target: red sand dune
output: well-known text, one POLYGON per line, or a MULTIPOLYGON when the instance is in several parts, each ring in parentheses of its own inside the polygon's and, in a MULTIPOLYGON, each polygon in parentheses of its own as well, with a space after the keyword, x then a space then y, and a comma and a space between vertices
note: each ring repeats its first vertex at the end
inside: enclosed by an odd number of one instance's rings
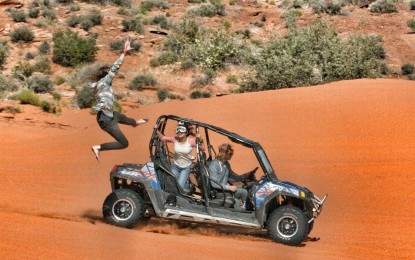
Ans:
MULTIPOLYGON (((132 108, 124 107, 127 115, 138 118, 147 117, 151 122, 137 128, 123 127, 131 146, 125 150, 102 153, 101 162, 97 163, 89 146, 112 139, 99 129, 89 110, 76 111, 66 110, 59 116, 45 114, 32 107, 24 106, 24 112, 11 119, 0 112, 0 158, 1 176, 0 203, 0 258, 5 259, 43 258, 77 259, 81 258, 96 259, 113 258, 128 259, 162 258, 181 259, 302 259, 415 259, 415 211, 413 205, 415 198, 415 82, 395 80, 356 80, 333 83, 321 86, 225 96, 211 99, 178 101, 132 108), (231 227, 216 227, 192 224, 178 224, 170 221, 152 220, 149 226, 132 229, 123 229, 103 223, 101 217, 102 202, 110 191, 109 172, 114 164, 126 162, 143 162, 148 160, 148 140, 155 121, 160 114, 173 114, 214 124, 260 142, 266 150, 279 178, 306 186, 319 196, 329 193, 324 209, 310 235, 321 239, 317 241, 307 241, 303 247, 290 247, 272 242, 265 233, 231 227)), ((236 158, 231 164, 242 172, 245 165, 236 158)))

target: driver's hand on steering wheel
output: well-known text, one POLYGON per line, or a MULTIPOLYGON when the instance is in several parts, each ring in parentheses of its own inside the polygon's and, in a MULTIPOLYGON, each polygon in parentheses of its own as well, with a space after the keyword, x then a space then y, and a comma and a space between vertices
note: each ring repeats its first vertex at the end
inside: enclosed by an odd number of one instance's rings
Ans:
POLYGON ((235 192, 237 191, 237 187, 232 185, 229 187, 229 189, 230 191, 235 192))

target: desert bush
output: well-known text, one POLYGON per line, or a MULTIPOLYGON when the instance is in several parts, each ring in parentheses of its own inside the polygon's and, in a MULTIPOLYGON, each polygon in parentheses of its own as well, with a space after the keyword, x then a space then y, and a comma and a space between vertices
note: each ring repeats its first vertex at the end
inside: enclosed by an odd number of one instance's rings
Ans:
POLYGON ((100 25, 102 23, 103 17, 101 11, 97 9, 92 9, 86 17, 92 22, 93 26, 100 25))
POLYGON ((326 1, 318 0, 313 0, 309 2, 314 13, 326 13, 332 15, 336 15, 341 14, 341 9, 343 5, 343 2, 339 0, 330 0, 326 1))
POLYGON ((79 90, 75 96, 75 99, 76 103, 79 107, 80 108, 89 108, 93 106, 95 101, 95 96, 93 92, 92 88, 88 87, 89 86, 84 86, 80 91, 79 90))
POLYGON ((52 61, 56 63, 67 67, 74 66, 78 65, 85 62, 90 62, 94 60, 97 49, 95 45, 96 41, 94 38, 86 37, 81 37, 76 33, 69 30, 64 31, 58 31, 53 34, 53 40, 54 44, 52 61))
POLYGON ((411 32, 415 32, 415 19, 411 19, 407 21, 407 26, 413 31, 411 32))
POLYGON ((291 9, 281 14, 281 19, 284 20, 286 29, 287 28, 294 28, 296 27, 297 19, 302 15, 301 11, 299 11, 295 9, 291 9))
POLYGON ((160 89, 157 91, 157 95, 160 103, 161 102, 162 102, 168 98, 170 94, 169 90, 165 89, 160 89))
POLYGON ((370 4, 368 8, 368 9, 370 12, 379 13, 387 13, 398 12, 396 4, 394 1, 395 0, 376 0, 376 1, 370 4))
POLYGON ((40 8, 36 7, 32 7, 34 8, 29 8, 28 12, 28 16, 31 18, 38 18, 40 12, 40 8))
POLYGON ((140 18, 136 17, 132 18, 130 18, 122 20, 123 32, 132 31, 139 33, 140 34, 144 34, 144 26, 142 23, 140 18))
POLYGON ((80 23, 82 19, 81 18, 83 17, 76 15, 74 15, 70 17, 67 21, 67 25, 71 27, 75 27, 80 23))
POLYGON ((202 4, 199 6, 191 8, 188 11, 189 14, 204 17, 212 17, 217 15, 220 16, 225 16, 226 14, 225 9, 225 5, 224 5, 219 1, 221 0, 211 0, 209 1, 211 2, 202 4))
POLYGON ((165 29, 169 29, 171 27, 171 23, 167 18, 166 16, 162 15, 156 15, 151 19, 150 24, 155 25, 159 25, 161 29, 162 28, 165 29))
MULTIPOLYGON (((109 46, 111 51, 122 51, 124 47, 125 41, 127 39, 115 39, 117 40, 110 41, 109 46)), ((133 39, 131 42, 131 47, 134 48, 127 53, 132 53, 139 52, 142 46, 141 42, 137 41, 133 39)))
POLYGON ((208 73, 204 73, 200 75, 197 75, 191 83, 191 88, 196 88, 205 86, 210 84, 213 82, 214 74, 213 75, 208 73))
POLYGON ((28 104, 36 106, 39 106, 40 102, 40 98, 32 91, 27 89, 24 89, 14 96, 14 99, 19 100, 21 104, 28 104))
POLYGON ((61 110, 55 103, 45 100, 41 100, 39 104, 39 106, 44 112, 57 114, 61 112, 61 110))
POLYGON ((42 16, 48 19, 49 20, 56 20, 56 14, 54 10, 52 9, 47 8, 43 8, 42 11, 42 16))
POLYGON ((9 49, 7 41, 0 39, 0 69, 2 69, 7 59, 9 53, 9 49))
POLYGON ((280 8, 291 9, 298 9, 302 7, 302 5, 308 2, 307 0, 282 0, 279 6, 280 8))
POLYGON ((401 66, 401 68, 402 74, 405 75, 413 74, 415 69, 415 66, 413 64, 409 63, 406 63, 401 66))
POLYGON ((44 54, 44 55, 48 54, 50 49, 50 44, 46 41, 44 41, 39 45, 38 50, 40 54, 44 54))
POLYGON ((51 68, 49 60, 47 56, 40 56, 36 61, 33 66, 34 70, 34 71, 41 72, 46 74, 50 74, 51 72, 51 68))
POLYGON ((178 61, 179 57, 178 58, 177 54, 171 51, 163 51, 150 61, 150 66, 155 67, 170 64, 172 64, 178 61))
POLYGON ((252 56, 251 65, 252 71, 244 76, 240 86, 240 91, 255 91, 312 85, 339 80, 380 76, 384 69, 384 65, 381 61, 386 55, 383 45, 382 38, 376 35, 356 35, 343 40, 338 35, 334 28, 324 21, 317 21, 301 29, 290 30, 288 35, 277 38, 267 42, 257 55, 252 56))
POLYGON ((22 27, 18 27, 11 32, 10 35, 11 41, 16 42, 32 42, 34 38, 34 34, 33 33, 29 28, 25 26, 20 26, 22 27))
POLYGON ((14 22, 26 22, 27 16, 27 14, 25 12, 21 11, 12 11, 11 14, 12 18, 14 22))
POLYGON ((70 4, 74 2, 74 0, 54 0, 58 3, 63 4, 70 4))
POLYGON ((143 90, 144 86, 153 86, 157 85, 157 81, 155 77, 153 75, 147 74, 141 74, 137 76, 132 80, 131 80, 129 84, 129 88, 132 90, 136 90, 140 91, 143 90))
POLYGON ((82 20, 81 20, 80 24, 80 28, 86 31, 89 31, 94 25, 92 21, 88 19, 84 19, 82 20))
POLYGON ((209 98, 211 97, 211 93, 209 92, 196 90, 191 92, 190 97, 192 99, 209 98))
POLYGON ((19 61, 12 70, 13 77, 22 80, 24 80, 32 75, 35 70, 34 68, 29 62, 25 61, 19 61))
POLYGON ((66 79, 60 76, 57 76, 54 81, 55 86, 56 85, 60 85, 66 82, 66 79))
POLYGON ((409 3, 409 9, 413 11, 414 9, 415 11, 415 0, 410 0, 409 3))
POLYGON ((140 6, 143 10, 148 11, 155 9, 169 9, 169 5, 167 1, 163 0, 143 0, 140 6))
POLYGON ((30 51, 26 51, 24 54, 24 58, 27 60, 31 60, 35 58, 36 56, 36 54, 30 51))
POLYGON ((53 86, 53 82, 50 80, 48 76, 42 75, 35 75, 31 77, 27 80, 27 82, 28 88, 34 92, 35 93, 46 93, 50 92, 54 90, 53 86))
POLYGON ((11 80, 10 80, 3 75, 0 74, 0 93, 6 92, 10 92, 17 91, 19 87, 17 83, 15 81, 11 80))
POLYGON ((80 10, 80 6, 76 4, 71 5, 69 7, 69 11, 74 12, 79 11, 80 10))
POLYGON ((133 7, 132 6, 132 0, 111 0, 109 1, 118 6, 129 8, 133 7))
POLYGON ((228 75, 226 79, 226 83, 233 84, 238 84, 238 77, 235 75, 228 75))
POLYGON ((90 4, 94 4, 105 5, 110 1, 108 0, 81 0, 81 2, 84 2, 90 4))

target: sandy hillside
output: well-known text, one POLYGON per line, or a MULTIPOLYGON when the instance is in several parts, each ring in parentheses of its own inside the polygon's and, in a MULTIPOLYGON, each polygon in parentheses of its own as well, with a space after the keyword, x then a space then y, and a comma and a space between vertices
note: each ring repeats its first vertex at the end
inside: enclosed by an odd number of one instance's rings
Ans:
MULTIPOLYGON (((137 128, 123 127, 124 132, 132 143, 127 150, 102 153, 101 163, 97 163, 90 150, 90 146, 111 139, 97 125, 89 110, 76 111, 64 110, 61 116, 45 114, 33 107, 21 106, 23 113, 13 115, 5 112, 0 113, 0 170, 2 179, 0 193, 0 258, 8 259, 159 259, 168 257, 174 259, 415 259, 413 208, 415 180, 415 82, 395 80, 357 80, 340 82, 321 86, 225 96, 201 100, 178 101, 137 107, 125 106, 126 114, 137 118, 146 116, 151 122, 137 128), (148 160, 148 140, 155 121, 160 114, 174 114, 217 125, 258 141, 263 145, 280 179, 291 181, 307 187, 319 196, 330 193, 323 211, 310 235, 319 241, 307 241, 300 247, 290 247, 272 242, 264 233, 237 228, 215 227, 156 220, 152 220, 149 226, 128 230, 102 223, 101 214, 102 202, 110 191, 108 174, 114 164, 126 162, 142 162, 148 160)), ((235 160, 231 164, 243 171, 243 162, 235 160)))

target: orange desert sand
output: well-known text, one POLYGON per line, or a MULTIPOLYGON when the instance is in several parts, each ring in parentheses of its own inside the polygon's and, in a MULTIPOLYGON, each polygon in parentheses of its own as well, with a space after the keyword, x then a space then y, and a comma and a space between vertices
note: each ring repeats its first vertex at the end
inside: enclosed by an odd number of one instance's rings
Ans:
MULTIPOLYGON (((149 118, 150 122, 136 128, 121 126, 131 145, 124 150, 101 153, 101 163, 97 162, 90 149, 91 145, 112 140, 110 136, 100 130, 90 110, 65 110, 58 116, 44 113, 38 108, 20 105, 23 112, 15 115, 0 113, 0 160, 1 178, 0 201, 0 259, 415 259, 415 212, 413 204, 415 200, 415 81, 383 79, 364 79, 332 83, 320 86, 231 95, 206 99, 179 101, 132 107, 124 106, 125 114, 135 118, 149 118), (126 162, 141 163, 149 160, 148 142, 156 119, 163 114, 172 114, 219 126, 261 143, 265 149, 279 178, 307 187, 320 197, 328 192, 329 196, 310 236, 310 240, 299 247, 291 247, 272 242, 265 232, 226 226, 211 226, 154 219, 147 226, 128 229, 112 226, 102 221, 101 206, 110 191, 109 173, 114 165, 126 162)), ((243 162, 234 157, 232 164, 237 172, 247 171, 243 162)), ((4 107, 10 101, 2 101, 4 107)))

